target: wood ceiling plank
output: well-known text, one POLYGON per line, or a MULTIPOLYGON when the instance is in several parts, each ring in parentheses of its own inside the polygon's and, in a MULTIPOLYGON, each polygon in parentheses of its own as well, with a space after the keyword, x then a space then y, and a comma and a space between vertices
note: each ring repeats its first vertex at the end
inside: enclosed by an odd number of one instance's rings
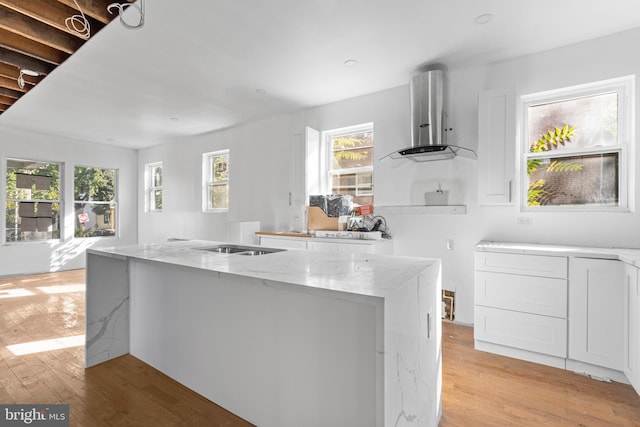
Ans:
POLYGON ((23 54, 55 65, 59 65, 70 56, 69 54, 21 36, 0 27, 0 46, 10 50, 18 52, 23 54))
POLYGON ((36 59, 32 57, 21 54, 17 52, 0 47, 0 62, 15 66, 16 67, 29 69, 37 72, 42 75, 48 75, 55 67, 55 66, 36 59))
POLYGON ((4 96, 0 96, 0 104, 1 104, 9 106, 13 104, 16 100, 16 99, 11 98, 4 96))
POLYGON ((0 96, 4 96, 15 99, 19 99, 23 94, 23 93, 17 91, 2 87, 0 87, 0 96))
POLYGON ((14 11, 3 6, 0 6, 0 27, 14 33, 70 54, 74 53, 78 49, 83 45, 84 41, 65 32, 56 29, 34 19, 14 11))
MULTIPOLYGON (((77 0, 83 13, 105 24, 109 23, 116 15, 110 14, 107 9, 107 5, 114 3, 129 3, 129 1, 103 0, 77 0)), ((77 8, 73 0, 56 0, 59 2, 76 10, 77 8)))
POLYGON ((0 87, 2 87, 16 91, 24 93, 26 93, 31 87, 32 86, 26 84, 24 88, 20 88, 16 80, 0 76, 0 87))
MULTIPOLYGON (((71 16, 78 14, 77 10, 56 1, 46 0, 0 0, 0 5, 4 6, 17 12, 30 17, 57 29, 68 33, 80 38, 82 36, 68 28, 65 22, 71 16)), ((103 28, 105 24, 92 18, 87 15, 86 17, 89 23, 91 30, 91 35, 103 28)))
MULTIPOLYGON (((18 67, 4 63, 0 62, 0 76, 15 80, 16 82, 19 77, 20 72, 18 67)), ((42 77, 35 77, 27 75, 23 75, 23 80, 24 78, 25 83, 32 85, 36 84, 40 81, 42 77)))

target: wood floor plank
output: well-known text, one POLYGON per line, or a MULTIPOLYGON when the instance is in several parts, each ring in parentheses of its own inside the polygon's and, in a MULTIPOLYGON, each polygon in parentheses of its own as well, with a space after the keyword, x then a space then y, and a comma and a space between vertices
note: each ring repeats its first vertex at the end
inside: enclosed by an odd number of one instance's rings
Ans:
MULTIPOLYGON (((76 347, 38 352, 19 356, 6 349, 8 345, 52 338, 84 334, 84 291, 47 293, 51 286, 85 283, 84 270, 0 279, 0 290, 27 289, 31 296, 0 298, 0 403, 64 403, 70 405, 71 426, 103 427, 180 426, 247 427, 252 425, 239 418, 130 355, 126 355, 88 369, 84 369, 84 347, 76 347)), ((473 328, 446 322, 443 326, 443 414, 440 427, 513 426, 640 426, 640 398, 629 385, 599 382, 570 372, 479 351, 473 349, 473 328)))
POLYGON ((467 426, 599 426, 640 426, 640 398, 630 385, 602 382, 564 370, 479 351, 473 349, 473 328, 445 322, 443 326, 443 414, 440 427, 467 426))

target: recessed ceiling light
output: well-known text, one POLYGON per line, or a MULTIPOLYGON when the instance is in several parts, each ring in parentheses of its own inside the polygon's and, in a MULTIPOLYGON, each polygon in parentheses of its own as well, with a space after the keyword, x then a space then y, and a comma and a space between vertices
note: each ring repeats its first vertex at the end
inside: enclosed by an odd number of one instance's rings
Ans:
POLYGON ((358 64, 358 60, 353 59, 349 59, 344 62, 344 64, 345 66, 350 67, 356 66, 358 64))
POLYGON ((492 20, 494 15, 492 14, 483 14, 476 17, 473 22, 476 25, 484 25, 491 21, 492 20))
POLYGON ((171 117, 168 119, 174 122, 180 121, 179 120, 179 118, 175 117, 171 117))
POLYGON ((266 94, 266 90, 262 89, 256 89, 256 93, 261 95, 265 95, 266 94))

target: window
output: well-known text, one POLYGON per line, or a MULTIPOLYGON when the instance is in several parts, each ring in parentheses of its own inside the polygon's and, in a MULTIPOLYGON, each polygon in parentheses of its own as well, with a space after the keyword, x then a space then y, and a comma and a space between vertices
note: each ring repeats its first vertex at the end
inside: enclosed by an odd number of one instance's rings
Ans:
POLYGON ((328 187, 333 194, 351 195, 354 205, 373 205, 373 125, 370 123, 362 125, 328 131, 323 133, 326 150, 328 154, 328 187))
POLYGON ((7 159, 6 177, 5 228, 5 240, 9 242, 60 239, 60 214, 62 206, 60 180, 62 165, 58 163, 16 159, 7 159))
POLYGON ((218 212, 227 211, 229 206, 229 157, 230 159, 229 149, 203 154, 203 173, 204 179, 203 210, 210 212, 218 212))
POLYGON ((162 162, 153 163, 147 164, 145 170, 145 181, 146 185, 145 192, 146 196, 145 203, 145 211, 150 212, 162 212, 162 175, 163 169, 162 162))
POLYGON ((116 180, 117 173, 116 169, 106 169, 87 167, 75 167, 74 180, 75 237, 116 236, 117 207, 116 180))
POLYGON ((523 188, 522 206, 524 210, 627 210, 629 185, 627 177, 631 128, 631 118, 634 77, 618 79, 522 97, 524 104, 524 132, 522 176, 523 188))

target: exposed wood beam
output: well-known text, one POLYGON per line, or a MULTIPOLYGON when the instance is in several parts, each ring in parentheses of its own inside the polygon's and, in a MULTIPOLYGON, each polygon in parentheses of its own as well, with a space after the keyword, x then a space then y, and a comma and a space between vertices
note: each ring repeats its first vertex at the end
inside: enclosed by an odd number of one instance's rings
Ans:
POLYGON ((35 58, 55 65, 59 65, 71 55, 66 53, 29 39, 20 36, 3 28, 0 28, 0 46, 35 58))
POLYGON ((26 84, 24 88, 20 88, 16 80, 0 76, 0 87, 2 87, 16 91, 24 93, 26 93, 31 87, 32 86, 26 84))
POLYGON ((9 31, 67 53, 72 54, 83 45, 84 41, 62 31, 53 28, 39 21, 21 14, 5 7, 0 6, 0 27, 9 31))
MULTIPOLYGON (((19 76, 20 72, 18 68, 14 66, 0 62, 0 77, 5 77, 17 81, 19 76)), ((38 83, 41 78, 39 77, 34 77, 27 75, 23 75, 23 78, 26 84, 34 85, 38 83)))
MULTIPOLYGON (((104 0, 77 0, 83 13, 105 24, 108 23, 115 17, 107 11, 107 6, 112 3, 128 3, 128 1, 104 0)), ((74 9, 77 9, 73 0, 57 0, 57 1, 74 9)))
POLYGON ((16 100, 15 99, 4 96, 0 96, 0 104, 6 105, 9 106, 13 104, 16 100))
POLYGON ((8 106, 5 106, 0 104, 0 112, 2 112, 6 111, 7 108, 8 110, 8 106))
POLYGON ((23 93, 9 89, 2 87, 0 87, 0 96, 4 96, 18 100, 23 94, 23 93))
POLYGON ((46 63, 25 55, 0 47, 0 61, 20 68, 24 68, 32 70, 42 75, 47 75, 56 67, 46 63))
MULTIPOLYGON (((0 0, 0 4, 15 11, 28 16, 52 27, 81 38, 83 37, 74 31, 69 29, 66 24, 66 19, 78 14, 77 10, 56 1, 46 0, 0 0)), ((98 21, 86 15, 86 17, 91 29, 91 34, 98 31, 104 27, 104 23, 98 21)))

